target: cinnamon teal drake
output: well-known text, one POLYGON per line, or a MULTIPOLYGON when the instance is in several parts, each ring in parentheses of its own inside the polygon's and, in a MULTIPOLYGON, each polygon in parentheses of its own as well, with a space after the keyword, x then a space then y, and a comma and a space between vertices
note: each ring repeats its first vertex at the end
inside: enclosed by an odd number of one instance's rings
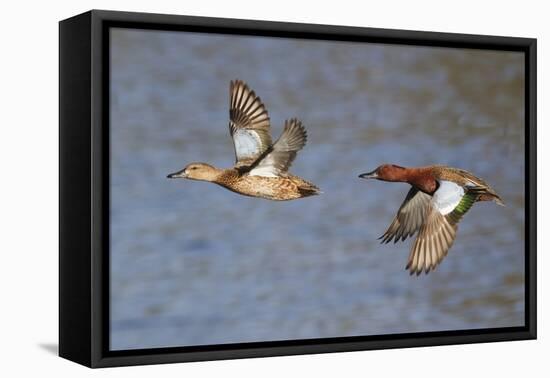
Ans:
POLYGON ((307 135, 305 128, 299 120, 293 119, 285 121, 284 130, 276 142, 272 143, 270 132, 270 120, 266 108, 259 97, 242 80, 230 81, 230 88, 229 131, 234 143, 236 161, 232 168, 220 169, 205 163, 191 163, 181 170, 166 176, 170 178, 181 178, 212 182, 242 195, 280 201, 297 199, 319 194, 319 189, 313 184, 297 176, 290 174, 288 170, 299 151, 306 145, 307 135))
POLYGON ((499 195, 483 180, 465 170, 444 166, 433 166, 414 168, 407 168, 390 164, 385 164, 380 166, 373 171, 359 175, 360 178, 371 179, 393 182, 404 182, 412 186, 389 227, 381 237, 383 243, 403 241, 419 232, 417 237, 412 246, 406 267, 411 273, 419 275, 422 271, 429 272, 435 268, 447 254, 453 243, 456 235, 458 223, 476 201, 493 201, 501 205, 505 205, 499 195))

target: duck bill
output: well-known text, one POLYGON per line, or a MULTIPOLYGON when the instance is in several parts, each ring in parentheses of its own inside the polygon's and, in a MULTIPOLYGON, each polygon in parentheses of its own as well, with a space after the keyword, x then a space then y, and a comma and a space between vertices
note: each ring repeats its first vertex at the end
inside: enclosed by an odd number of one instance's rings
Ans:
POLYGON ((184 170, 183 170, 173 173, 167 175, 167 178, 173 179, 178 178, 187 178, 187 175, 184 170))
POLYGON ((358 176, 359 178, 368 179, 374 179, 378 178, 378 175, 377 170, 374 170, 374 171, 366 173, 361 174, 358 176))

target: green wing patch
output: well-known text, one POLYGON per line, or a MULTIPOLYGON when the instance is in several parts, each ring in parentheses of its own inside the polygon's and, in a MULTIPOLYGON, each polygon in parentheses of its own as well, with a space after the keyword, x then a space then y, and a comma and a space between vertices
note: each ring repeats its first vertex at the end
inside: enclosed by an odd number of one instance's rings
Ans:
POLYGON ((453 224, 457 224, 462 218, 469 210, 472 206, 478 199, 480 195, 477 190, 473 190, 467 192, 453 211, 446 215, 447 219, 453 224))

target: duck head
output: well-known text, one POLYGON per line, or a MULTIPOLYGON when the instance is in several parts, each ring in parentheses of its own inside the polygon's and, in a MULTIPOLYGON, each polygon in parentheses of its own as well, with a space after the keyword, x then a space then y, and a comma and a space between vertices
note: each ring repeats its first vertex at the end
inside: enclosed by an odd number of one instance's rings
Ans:
POLYGON ((378 167, 374 170, 370 172, 361 174, 357 177, 367 179, 375 179, 385 181, 397 182, 406 181, 407 168, 402 167, 397 165, 391 164, 383 164, 378 167))
POLYGON ((167 178, 182 178, 194 180, 205 181, 214 181, 217 177, 220 171, 220 170, 208 164, 204 163, 198 163, 194 162, 196 163, 191 163, 181 170, 177 172, 172 173, 167 176, 167 178))

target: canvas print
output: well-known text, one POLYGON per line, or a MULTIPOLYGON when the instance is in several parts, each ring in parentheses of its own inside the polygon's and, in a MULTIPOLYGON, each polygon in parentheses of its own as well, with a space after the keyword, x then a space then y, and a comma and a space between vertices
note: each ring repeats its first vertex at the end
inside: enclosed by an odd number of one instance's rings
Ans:
POLYGON ((173 347, 514 327, 525 326, 525 58, 521 52, 368 43, 116 28, 109 28, 110 56, 110 144, 109 347, 112 351, 173 347))

